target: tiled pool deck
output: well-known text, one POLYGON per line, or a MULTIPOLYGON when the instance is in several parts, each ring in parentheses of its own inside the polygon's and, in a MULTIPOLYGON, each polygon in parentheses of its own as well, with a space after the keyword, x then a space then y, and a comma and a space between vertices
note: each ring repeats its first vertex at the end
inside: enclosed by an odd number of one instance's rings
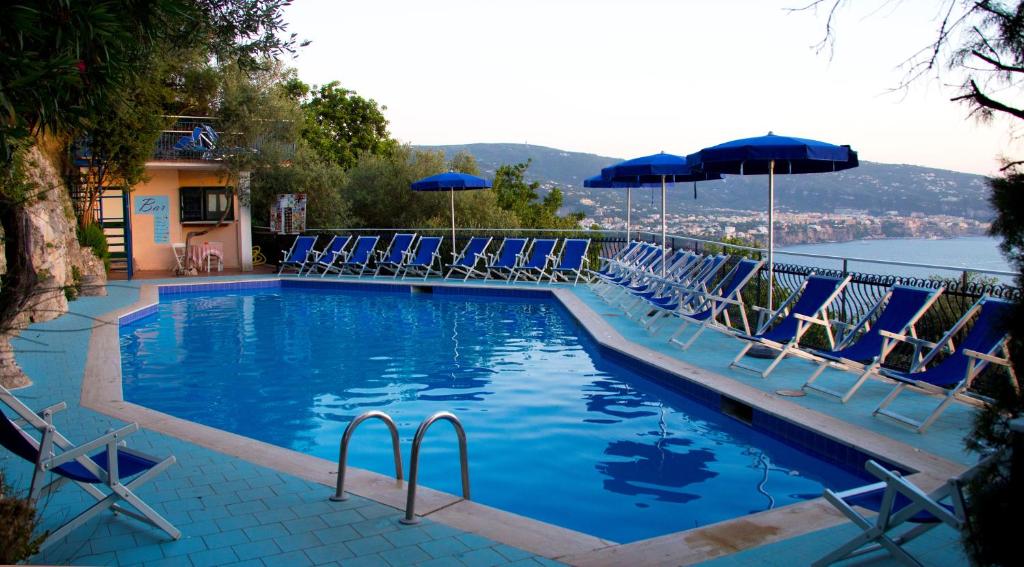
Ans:
MULTIPOLYGON (((43 563, 209 565, 216 564, 287 565, 337 564, 352 565, 535 565, 553 562, 528 552, 427 519, 417 526, 399 525, 400 510, 356 495, 346 502, 329 502, 327 486, 146 429, 128 438, 132 447, 158 455, 174 454, 179 462, 139 493, 184 532, 179 542, 166 541, 163 534, 136 522, 104 513, 34 560, 43 563)), ((905 451, 909 460, 936 464, 937 470, 951 470, 972 460, 962 450, 962 436, 969 426, 970 409, 955 406, 923 436, 869 415, 887 388, 871 382, 846 406, 814 396, 783 399, 773 393, 781 388, 799 388, 809 369, 802 361, 785 361, 768 381, 727 367, 740 346, 735 340, 709 332, 687 353, 652 338, 581 286, 573 290, 571 299, 597 313, 615 339, 638 344, 650 357, 693 365, 748 397, 763 397, 760 401, 798 419, 841 420, 884 451, 905 451), (898 442, 887 447, 885 437, 898 442)), ((93 438, 122 422, 79 406, 93 318, 137 302, 141 284, 182 284, 177 280, 111 283, 108 297, 83 298, 71 304, 71 313, 51 322, 33 325, 16 344, 19 362, 35 384, 15 393, 34 409, 67 400, 69 409, 56 415, 58 428, 76 442, 93 438)), ((673 564, 694 562, 675 551, 684 540, 686 549, 708 548, 705 558, 745 549, 709 562, 714 565, 805 565, 850 536, 851 526, 832 518, 816 526, 834 526, 789 538, 786 534, 762 540, 784 539, 756 547, 762 541, 739 534, 730 540, 678 534, 618 548, 558 557, 568 562, 595 564, 673 564)), ((966 562, 952 530, 940 527, 911 546, 928 565, 961 565, 966 562)), ((87 506, 88 495, 69 486, 43 503, 44 526, 51 527, 87 506)), ((27 486, 28 471, 24 463, 3 450, 0 463, 10 483, 19 488, 27 486)), ((869 564, 890 564, 885 556, 867 560, 869 564)), ((905 397, 911 406, 920 406, 921 396, 905 397)), ((732 529, 743 533, 744 524, 737 523, 732 529)), ((205 277, 195 283, 210 283, 217 280, 205 277)))

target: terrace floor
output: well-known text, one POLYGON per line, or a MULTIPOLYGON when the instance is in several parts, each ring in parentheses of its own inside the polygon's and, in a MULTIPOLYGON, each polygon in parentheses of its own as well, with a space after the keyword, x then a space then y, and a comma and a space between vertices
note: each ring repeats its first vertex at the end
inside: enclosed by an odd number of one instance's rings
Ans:
MULTIPOLYGON (((93 520, 33 560, 44 563, 178 565, 246 564, 251 565, 503 565, 553 564, 550 559, 425 518, 418 526, 399 525, 400 509, 356 496, 345 502, 328 502, 331 489, 323 484, 219 452, 173 436, 145 429, 129 438, 131 447, 158 455, 174 454, 179 462, 139 493, 183 532, 181 541, 166 541, 162 533, 109 513, 93 520)), ((902 450, 908 459, 936 464, 937 470, 955 470, 973 460, 961 448, 972 410, 957 403, 923 436, 900 426, 871 416, 871 410, 887 389, 883 383, 870 383, 846 406, 815 396, 791 398, 776 395, 779 389, 798 389, 811 368, 804 361, 788 360, 767 380, 727 366, 740 347, 736 340, 709 332, 687 353, 670 346, 661 337, 650 337, 640 327, 600 301, 586 286, 572 288, 573 299, 596 313, 614 341, 632 342, 651 357, 666 360, 668 364, 692 365, 737 398, 752 398, 799 422, 821 422, 825 428, 843 425, 883 455, 902 450)), ((81 298, 71 304, 71 313, 49 322, 32 325, 15 344, 18 362, 35 383, 15 393, 33 409, 64 401, 70 408, 55 417, 58 428, 75 442, 91 439, 123 422, 80 406, 84 371, 94 319, 137 302, 142 284, 200 283, 241 277, 227 275, 211 278, 110 282, 108 296, 81 298)), ((755 547, 724 542, 704 557, 721 556, 710 565, 805 565, 851 536, 852 525, 833 519, 793 536, 755 547)), ((941 526, 909 547, 927 565, 961 565, 967 563, 954 531, 941 526)), ((693 563, 693 559, 679 555, 629 555, 645 541, 621 547, 626 555, 582 553, 557 557, 565 562, 584 564, 693 563)), ((53 527, 88 504, 86 494, 69 487, 41 503, 44 527, 53 527)), ((0 466, 11 485, 23 490, 27 485, 26 464, 5 451, 0 454, 0 466)), ((925 397, 906 395, 908 414, 920 410, 925 397)), ((890 559, 875 555, 856 564, 888 565, 890 559)), ((661 537, 663 549, 670 549, 687 537, 661 537)))

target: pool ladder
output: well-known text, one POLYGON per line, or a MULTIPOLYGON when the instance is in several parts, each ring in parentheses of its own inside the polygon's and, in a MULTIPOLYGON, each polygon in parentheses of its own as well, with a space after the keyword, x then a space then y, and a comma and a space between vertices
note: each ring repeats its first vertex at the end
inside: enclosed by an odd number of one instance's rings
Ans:
MULTIPOLYGON (((446 411, 439 411, 423 420, 415 433, 412 448, 405 515, 399 522, 406 524, 415 524, 420 521, 415 515, 415 496, 417 484, 420 446, 427 431, 432 424, 440 420, 449 421, 455 429, 459 442, 462 495, 464 499, 470 500, 470 486, 468 466, 468 452, 465 432, 460 420, 453 413, 446 411)), ((352 436, 357 427, 363 422, 370 419, 381 419, 390 430, 396 474, 396 480, 403 480, 403 473, 397 426, 392 418, 386 413, 376 410, 372 410, 359 415, 349 423, 344 432, 340 444, 336 490, 334 495, 329 498, 333 501, 343 501, 347 499, 344 487, 348 448, 352 436)))

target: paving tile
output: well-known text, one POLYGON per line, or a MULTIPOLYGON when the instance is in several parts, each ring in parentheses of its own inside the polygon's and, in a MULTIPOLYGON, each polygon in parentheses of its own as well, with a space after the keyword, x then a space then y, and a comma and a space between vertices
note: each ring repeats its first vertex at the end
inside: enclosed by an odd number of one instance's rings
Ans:
POLYGON ((314 531, 313 534, 325 544, 332 544, 352 540, 361 537, 359 533, 355 531, 351 526, 338 526, 314 531))
POLYGON ((276 538, 273 538, 283 552, 288 552, 316 547, 322 545, 322 543, 313 532, 304 532, 276 538))
POLYGON ((312 502, 308 502, 291 507, 298 517, 318 516, 328 514, 339 511, 341 508, 334 503, 326 501, 326 495, 323 500, 312 502))
POLYGON ((202 537, 196 536, 182 538, 178 540, 164 543, 159 546, 162 551, 164 557, 174 557, 204 550, 208 548, 206 543, 202 537))
POLYGON ((124 535, 109 536, 96 538, 91 541, 91 550, 93 554, 99 554, 136 547, 136 542, 132 534, 122 534, 124 535))
POLYGON ((281 551, 273 539, 265 539, 265 540, 249 542, 231 546, 239 560, 244 560, 256 558, 260 558, 271 555, 279 554, 281 551))
POLYGON ((416 564, 419 567, 455 567, 464 566, 464 564, 455 557, 443 557, 445 558, 433 559, 416 564))
POLYGON ((211 549, 191 554, 188 557, 194 567, 200 567, 217 566, 238 561, 238 558, 230 547, 223 547, 225 548, 211 549))
POLYGON ((261 512, 257 512, 253 514, 259 523, 263 524, 279 522, 295 519, 298 517, 290 508, 277 508, 279 509, 266 510, 261 512))
POLYGON ((187 558, 179 557, 171 557, 150 561, 143 563, 143 567, 182 567, 189 564, 187 558))
POLYGON ((316 565, 322 565, 340 561, 353 557, 354 555, 345 544, 340 542, 329 545, 323 545, 304 549, 304 552, 311 561, 316 565))
POLYGON ((399 524, 397 531, 383 533, 382 536, 384 537, 396 547, 412 545, 432 540, 431 536, 421 526, 406 526, 399 524))
POLYGON ((425 561, 432 560, 431 556, 420 548, 415 546, 407 546, 405 547, 382 551, 378 554, 390 565, 397 567, 401 567, 425 561))
POLYGON ((140 547, 134 546, 127 549, 120 549, 115 552, 117 563, 123 565, 135 564, 162 559, 164 556, 160 548, 156 546, 146 546, 140 547))
POLYGON ((356 510, 352 509, 353 510, 341 510, 318 516, 328 525, 331 526, 337 526, 350 524, 365 520, 356 510))
POLYGON ((459 559, 469 567, 490 567, 503 564, 507 562, 505 558, 491 548, 480 548, 459 555, 459 559))
POLYGON ((288 535, 290 532, 280 523, 260 525, 261 526, 248 527, 243 530, 249 538, 253 541, 278 537, 288 535))
POLYGON ((374 554, 342 561, 343 567, 380 567, 388 565, 384 559, 378 555, 374 554))
POLYGON ((471 549, 475 549, 488 547, 494 544, 495 542, 481 536, 474 534, 465 533, 454 536, 471 549))
POLYGON ((203 536, 203 540, 209 549, 213 549, 231 546, 250 541, 247 535, 240 529, 235 530, 230 530, 203 536))
POLYGON ((509 561, 516 561, 528 558, 532 556, 532 554, 523 550, 503 544, 498 544, 491 547, 509 561))
POLYGON ((352 524, 350 525, 362 535, 365 536, 380 534, 397 530, 400 525, 396 518, 381 518, 366 520, 352 524))
POLYGON ((232 515, 248 514, 249 513, 262 512, 267 510, 267 508, 263 501, 259 500, 252 500, 254 501, 241 502, 227 505, 226 508, 232 515))
POLYGON ((461 554, 470 550, 467 546, 453 536, 422 543, 418 545, 432 557, 435 558, 447 557, 461 554))
POLYGON ((280 554, 262 558, 262 561, 266 567, 300 567, 313 565, 313 562, 301 551, 293 551, 288 553, 280 554))
POLYGON ((346 544, 356 557, 374 554, 384 550, 393 549, 393 546, 387 540, 380 536, 371 536, 345 542, 346 544))

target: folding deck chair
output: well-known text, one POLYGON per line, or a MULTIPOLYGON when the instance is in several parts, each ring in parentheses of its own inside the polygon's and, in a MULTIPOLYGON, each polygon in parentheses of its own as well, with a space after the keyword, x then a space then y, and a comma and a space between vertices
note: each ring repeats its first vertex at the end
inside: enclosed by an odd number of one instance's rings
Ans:
POLYGON ((304 269, 311 260, 314 254, 313 249, 318 236, 297 236, 290 250, 286 251, 282 251, 283 257, 278 274, 279 275, 287 268, 294 268, 298 274, 304 269))
POLYGON ((449 266, 449 271, 445 277, 446 280, 451 277, 456 271, 465 274, 464 281, 474 274, 485 275, 485 272, 476 271, 476 267, 481 260, 487 261, 486 251, 491 241, 491 237, 479 237, 473 236, 455 260, 453 264, 449 266))
MULTIPOLYGON (((610 303, 625 293, 622 286, 638 284, 641 279, 660 270, 663 254, 661 247, 645 244, 637 248, 632 256, 617 264, 616 268, 609 276, 597 275, 594 292, 598 297, 610 303)), ((675 260, 669 259, 670 264, 675 260)))
POLYGON ((918 567, 922 565, 904 549, 904 545, 936 527, 945 524, 961 532, 967 523, 967 506, 962 489, 978 472, 991 465, 998 453, 984 459, 956 477, 950 479, 928 494, 896 472, 889 470, 872 460, 866 462, 865 469, 883 482, 839 492, 826 489, 823 497, 863 531, 833 551, 813 563, 813 567, 821 567, 874 552, 884 550, 901 563, 918 567), (869 510, 876 513, 874 519, 863 515, 857 508, 869 510))
MULTIPOLYGON (((814 275, 810 275, 792 295, 759 326, 757 334, 736 333, 733 335, 747 343, 729 365, 756 372, 765 379, 785 357, 798 346, 800 340, 814 323, 824 326, 830 345, 835 345, 827 313, 828 307, 850 280, 850 276, 839 278, 814 275), (755 345, 761 345, 779 352, 766 369, 762 370, 742 364, 741 360, 755 345)), ((762 308, 754 307, 763 314, 768 312, 762 308)))
POLYGON ((387 250, 379 252, 376 269, 373 276, 378 276, 383 268, 391 271, 393 276, 397 277, 399 271, 407 257, 407 255, 413 244, 416 238, 416 233, 399 233, 394 236, 391 241, 387 250))
POLYGON ((634 252, 643 242, 634 240, 628 243, 616 253, 608 257, 600 256, 598 259, 600 263, 598 270, 589 270, 593 276, 604 275, 608 275, 609 271, 615 263, 620 261, 634 252))
POLYGON ((652 275, 650 279, 652 284, 647 291, 631 291, 635 296, 635 300, 632 304, 624 303, 625 314, 631 319, 635 318, 646 328, 651 323, 644 318, 653 319, 660 312, 671 312, 689 305, 695 294, 707 291, 715 277, 729 259, 728 255, 706 256, 698 262, 690 265, 681 273, 668 278, 652 275), (648 317, 652 310, 654 314, 648 317))
POLYGON ((581 277, 587 280, 585 273, 589 271, 586 267, 590 264, 587 255, 591 239, 564 239, 560 256, 556 263, 551 269, 551 282, 557 282, 563 277, 567 283, 571 278, 574 286, 578 283, 581 277))
POLYGON ((337 265, 339 277, 348 273, 353 275, 362 276, 369 268, 369 264, 373 257, 373 253, 379 238, 378 236, 359 236, 356 241, 351 252, 337 265))
POLYGON ((34 502, 42 495, 51 493, 67 482, 74 482, 96 499, 95 503, 51 533, 41 546, 41 550, 60 541, 75 529, 103 511, 109 509, 159 528, 177 541, 182 533, 134 494, 137 489, 175 463, 175 457, 157 458, 123 447, 123 439, 140 428, 136 424, 130 424, 77 447, 55 429, 52 418, 55 413, 68 407, 63 402, 46 408, 36 413, 26 406, 4 387, 0 386, 0 400, 17 414, 17 421, 27 424, 24 428, 0 411, 0 444, 12 453, 34 465, 28 498, 34 502), (49 471, 60 477, 46 485, 42 485, 49 471), (134 510, 120 506, 122 502, 130 505, 134 510), (106 487, 107 491, 100 490, 101 485, 106 487))
POLYGON ((557 239, 534 239, 528 253, 521 254, 514 273, 513 281, 518 281, 521 276, 539 283, 544 276, 549 264, 553 264, 555 260, 554 250, 557 245, 557 239))
POLYGON ((857 323, 848 327, 842 335, 837 337, 836 349, 831 350, 809 349, 798 349, 798 356, 806 356, 813 362, 818 363, 818 367, 801 388, 838 399, 845 404, 869 378, 893 348, 897 346, 896 340, 884 337, 882 331, 896 335, 917 337, 914 328, 917 322, 941 295, 943 289, 929 289, 898 285, 889 289, 857 323), (828 367, 859 374, 857 379, 844 393, 814 383, 828 367))
POLYGON ((486 266, 485 276, 485 280, 490 279, 492 275, 499 276, 503 276, 507 280, 511 278, 517 266, 523 250, 526 246, 527 242, 527 238, 505 238, 497 254, 489 256, 489 260, 486 266))
POLYGON ((442 276, 441 267, 441 257, 438 251, 444 237, 421 237, 418 242, 416 251, 414 255, 410 253, 407 258, 402 267, 402 280, 412 271, 414 276, 422 274, 424 280, 432 274, 442 276), (436 262, 437 270, 433 267, 436 262))
POLYGON ((308 264, 306 272, 306 276, 316 273, 319 269, 321 272, 321 277, 332 271, 337 271, 334 265, 338 258, 344 258, 344 250, 353 237, 347 236, 335 235, 324 249, 319 252, 313 252, 314 256, 308 264))
MULTIPOLYGON (((671 313, 682 319, 682 323, 669 338, 669 343, 676 345, 685 350, 692 346, 705 330, 710 328, 732 333, 733 329, 728 310, 731 306, 737 308, 744 333, 749 334, 750 329, 742 294, 744 287, 757 274, 764 262, 759 260, 742 259, 736 265, 722 280, 717 287, 709 292, 700 293, 691 301, 692 311, 678 310, 661 316, 666 320, 671 313), (685 342, 678 339, 680 335, 692 325, 700 326, 685 342), (719 321, 720 315, 725 321, 719 321)), ((655 329, 653 320, 648 326, 653 333, 655 329)))
POLYGON ((598 295, 609 304, 623 308, 627 313, 645 298, 662 294, 670 284, 680 282, 692 274, 702 257, 695 253, 683 250, 677 250, 665 261, 660 249, 651 256, 651 262, 640 266, 623 268, 620 277, 606 281, 614 290, 598 295), (664 278, 661 274, 662 262, 666 264, 664 278))
POLYGON ((1008 323, 1015 307, 1010 302, 983 295, 954 325, 939 342, 932 344, 908 337, 882 332, 884 337, 908 343, 924 343, 933 349, 922 359, 914 363, 908 373, 882 367, 876 370, 877 374, 897 381, 897 385, 873 412, 913 427, 919 433, 923 433, 956 398, 970 387, 974 379, 991 363, 1006 368, 1013 387, 1019 391, 1019 384, 1009 358, 1008 342, 1009 336, 1008 323), (926 391, 943 394, 943 400, 923 420, 919 421, 886 408, 909 386, 915 386, 926 391), (955 350, 944 359, 932 365, 937 356, 952 346, 952 338, 965 328, 968 322, 973 319, 974 324, 955 350))

